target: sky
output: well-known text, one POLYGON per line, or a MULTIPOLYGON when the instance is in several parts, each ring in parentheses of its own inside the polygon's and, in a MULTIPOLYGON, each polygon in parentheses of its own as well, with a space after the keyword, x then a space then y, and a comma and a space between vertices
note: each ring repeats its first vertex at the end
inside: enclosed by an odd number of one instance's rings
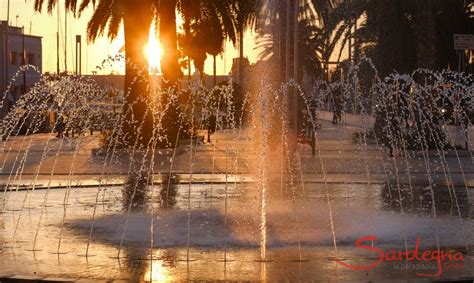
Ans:
MULTIPOLYGON (((92 43, 86 43, 86 36, 87 22, 92 14, 92 7, 85 11, 79 19, 74 18, 70 12, 67 17, 68 23, 67 33, 65 32, 64 19, 64 0, 59 0, 61 9, 59 18, 61 22, 60 39, 60 68, 63 72, 65 68, 64 55, 65 44, 67 44, 67 65, 68 71, 75 71, 75 39, 76 35, 82 35, 82 74, 90 74, 94 71, 100 74, 123 73, 123 66, 116 64, 102 68, 96 68, 106 59, 110 56, 114 56, 118 54, 124 43, 122 30, 116 40, 112 41, 103 36, 98 38, 92 43)), ((10 0, 10 23, 14 26, 25 26, 25 33, 40 36, 42 37, 43 55, 43 72, 56 72, 56 50, 57 16, 56 9, 51 15, 47 13, 45 4, 42 13, 36 13, 33 8, 34 4, 34 0, 10 0)), ((230 72, 232 65, 232 58, 238 57, 238 50, 234 47, 232 43, 228 42, 225 46, 225 52, 217 59, 217 71, 218 75, 226 75, 230 72)), ((258 57, 258 52, 255 48, 255 35, 249 31, 245 35, 244 56, 249 58, 251 63, 257 62, 258 57)), ((155 48, 149 48, 143 51, 151 54, 151 58, 152 64, 156 64, 160 56, 150 51, 155 49, 159 46, 158 41, 153 39, 153 31, 150 31, 152 41, 150 45, 155 48)), ((0 20, 7 20, 7 8, 8 0, 0 0, 0 20)), ((213 62, 212 57, 208 57, 205 66, 205 73, 212 74, 213 70, 213 62)))

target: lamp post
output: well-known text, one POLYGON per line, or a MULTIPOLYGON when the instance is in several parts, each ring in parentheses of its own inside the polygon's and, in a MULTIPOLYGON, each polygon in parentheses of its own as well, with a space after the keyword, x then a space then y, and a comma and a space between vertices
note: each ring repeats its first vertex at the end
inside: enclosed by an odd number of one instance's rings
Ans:
POLYGON ((23 76, 23 94, 27 93, 26 92, 26 57, 25 40, 25 30, 23 25, 22 30, 22 54, 23 76))
POLYGON ((60 71, 60 54, 59 56, 60 49, 59 51, 60 47, 59 40, 60 40, 59 35, 60 24, 60 20, 59 15, 60 17, 59 3, 57 6, 57 23, 56 42, 56 62, 57 74, 59 77, 60 71))
POLYGON ((67 31, 68 25, 67 18, 68 14, 67 11, 67 7, 65 4, 65 16, 64 14, 65 20, 65 25, 64 42, 64 56, 65 72, 67 75, 67 31))
POLYGON ((82 44, 81 35, 76 35, 76 46, 75 44, 76 50, 76 75, 81 75, 82 56, 82 44))
POLYGON ((285 56, 285 62, 286 60, 285 67, 285 83, 287 83, 290 79, 290 69, 290 55, 291 47, 290 49, 291 43, 291 21, 292 23, 291 14, 292 9, 291 4, 292 0, 286 0, 286 35, 285 56))
MULTIPOLYGON (((294 4, 293 33, 293 50, 294 48, 293 57, 293 78, 297 84, 298 82, 299 66, 299 62, 298 58, 299 54, 298 46, 299 48, 298 39, 298 22, 300 2, 299 0, 294 0, 294 4)), ((293 116, 293 127, 297 135, 298 127, 298 92, 295 88, 293 95, 293 109, 294 107, 293 116)))
MULTIPOLYGON (((8 103, 9 93, 8 87, 9 75, 9 66, 10 62, 9 57, 10 59, 9 46, 9 30, 10 10, 10 0, 8 0, 7 5, 7 19, 5 33, 5 49, 4 47, 5 53, 4 59, 5 67, 5 77, 4 81, 5 85, 5 90, 2 90, 3 93, 4 91, 5 97, 3 97, 3 101, 8 103)), ((9 105, 6 106, 9 108, 9 105)))
MULTIPOLYGON (((289 82, 291 80, 298 81, 298 69, 299 65, 298 58, 298 26, 299 4, 299 0, 287 0, 286 23, 286 50, 285 54, 286 60, 285 70, 286 76, 285 82, 289 82)), ((298 94, 296 88, 292 88, 288 94, 289 96, 287 100, 289 113, 289 127, 293 130, 295 135, 297 134, 298 114, 298 94)))

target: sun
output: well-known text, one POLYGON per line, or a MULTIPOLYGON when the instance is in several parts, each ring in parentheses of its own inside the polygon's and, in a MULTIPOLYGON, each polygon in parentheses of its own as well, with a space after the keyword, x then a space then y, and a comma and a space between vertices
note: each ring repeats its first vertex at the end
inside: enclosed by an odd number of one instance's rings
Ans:
POLYGON ((156 72, 161 73, 160 62, 163 55, 161 44, 159 42, 156 37, 155 29, 153 27, 150 31, 147 45, 145 47, 145 53, 148 59, 149 69, 150 67, 150 72, 154 73, 156 72))

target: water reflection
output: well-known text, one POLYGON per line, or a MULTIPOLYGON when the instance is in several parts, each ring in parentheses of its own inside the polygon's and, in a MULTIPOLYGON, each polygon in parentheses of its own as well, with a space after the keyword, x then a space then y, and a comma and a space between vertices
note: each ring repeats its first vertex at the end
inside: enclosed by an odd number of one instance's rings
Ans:
POLYGON ((122 190, 123 196, 123 209, 126 211, 138 211, 145 210, 147 205, 149 182, 150 181, 147 173, 142 171, 143 172, 135 172, 130 175, 127 180, 125 185, 122 190))
POLYGON ((176 204, 177 202, 176 197, 178 192, 179 176, 175 174, 164 174, 162 178, 162 181, 160 193, 160 207, 164 209, 169 209, 173 208, 176 204))
POLYGON ((163 263, 160 261, 153 260, 150 269, 145 273, 144 280, 148 282, 168 282, 172 281, 169 277, 167 270, 163 267, 163 263))
POLYGON ((412 187, 402 184, 398 187, 395 183, 388 185, 384 185, 381 190, 381 195, 383 202, 383 208, 395 211, 400 212, 402 208, 406 212, 427 215, 431 215, 433 211, 433 206, 438 215, 445 215, 466 217, 470 217, 470 207, 469 200, 466 189, 457 187, 437 186, 431 189, 429 186, 419 187, 421 186, 412 187), (398 189, 400 189, 402 197, 401 199, 399 198, 398 189))
POLYGON ((148 262, 148 265, 145 273, 143 279, 148 282, 171 282, 175 281, 172 274, 171 270, 177 268, 177 254, 175 250, 161 250, 153 253, 153 259, 148 262))
MULTIPOLYGON (((61 248, 66 254, 53 254, 57 249, 58 237, 64 210, 64 190, 50 190, 46 216, 43 220, 37 246, 42 250, 34 253, 30 251, 46 191, 30 192, 29 209, 15 211, 12 201, 8 203, 4 213, 0 217, 0 274, 47 274, 77 278, 110 279, 123 279, 133 281, 175 281, 207 279, 212 280, 303 280, 308 278, 335 279, 351 278, 355 280, 360 276, 351 271, 335 272, 333 263, 327 259, 333 252, 325 195, 322 184, 306 184, 306 196, 298 196, 298 208, 278 197, 268 199, 268 257, 274 261, 262 264, 254 261, 259 258, 258 211, 258 193, 249 185, 229 186, 227 258, 234 260, 224 264, 222 260, 224 251, 223 246, 224 216, 222 207, 225 191, 224 185, 213 184, 213 198, 209 198, 210 185, 195 185, 192 190, 190 258, 197 260, 192 262, 180 261, 186 258, 187 204, 187 185, 179 186, 176 181, 175 191, 167 204, 162 206, 164 186, 150 187, 144 202, 149 209, 131 212, 127 232, 125 236, 123 258, 115 258, 126 213, 123 209, 121 188, 111 188, 104 191, 103 202, 99 206, 91 239, 91 256, 87 258, 82 257, 87 243, 91 225, 90 216, 96 204, 97 188, 78 188, 71 191, 70 199, 61 248), (311 261, 305 263, 294 263, 299 257, 297 246, 298 240, 303 244, 302 257, 311 261), (155 214, 153 243, 150 238, 151 203, 155 214), (295 229, 295 216, 302 224, 299 230, 295 229), (16 238, 12 239, 13 231, 18 222, 16 238), (152 201, 150 195, 157 196, 152 201)), ((422 236, 424 244, 436 246, 436 239, 432 228, 435 222, 442 228, 438 236, 443 246, 455 247, 463 244, 461 238, 474 232, 474 222, 468 215, 469 208, 462 190, 456 190, 464 221, 460 223, 455 209, 451 210, 449 195, 443 195, 447 188, 436 188, 435 193, 439 219, 433 220, 429 213, 431 205, 429 195, 423 187, 415 189, 413 197, 404 191, 402 203, 409 213, 417 213, 416 217, 402 218, 394 189, 379 185, 331 184, 330 192, 335 214, 335 226, 338 242, 338 252, 345 257, 357 257, 352 246, 356 238, 373 233, 380 238, 380 243, 403 247, 403 229, 408 230, 408 243, 414 243, 413 237, 422 236)), ((373 276, 377 278, 401 274, 389 268, 376 271, 373 276)), ((11 198, 24 199, 26 192, 12 192, 11 198)), ((465 268, 464 274, 471 276, 474 269, 465 268)), ((360 274, 361 279, 367 279, 360 274)))

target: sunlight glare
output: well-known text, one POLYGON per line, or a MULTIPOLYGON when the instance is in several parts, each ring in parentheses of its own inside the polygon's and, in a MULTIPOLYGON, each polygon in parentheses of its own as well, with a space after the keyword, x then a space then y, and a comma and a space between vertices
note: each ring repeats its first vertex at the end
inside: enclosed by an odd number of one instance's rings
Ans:
POLYGON ((147 45, 145 47, 145 53, 148 59, 149 67, 151 72, 156 72, 161 73, 160 62, 163 55, 163 54, 161 45, 156 37, 155 29, 151 28, 147 45))
POLYGON ((170 281, 170 278, 168 272, 164 266, 163 268, 163 262, 161 261, 154 261, 151 268, 149 268, 145 274, 144 279, 145 282, 166 282, 170 281))

